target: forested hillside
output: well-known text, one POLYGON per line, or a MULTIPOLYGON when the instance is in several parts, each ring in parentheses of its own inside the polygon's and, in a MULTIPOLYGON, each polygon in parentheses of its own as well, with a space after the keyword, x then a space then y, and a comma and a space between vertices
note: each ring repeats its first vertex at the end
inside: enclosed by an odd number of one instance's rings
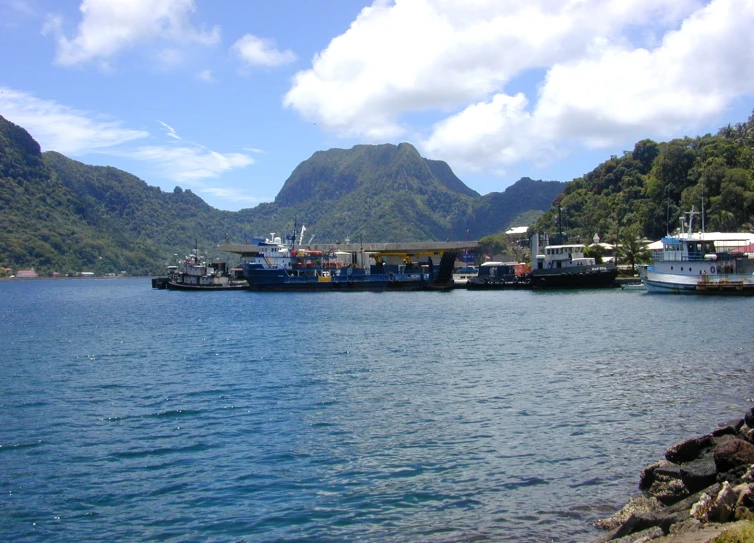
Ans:
POLYGON ((603 241, 613 242, 618 238, 642 236, 655 241, 680 226, 682 220, 691 209, 704 213, 704 217, 696 216, 693 230, 698 231, 704 223, 705 231, 752 231, 754 225, 754 114, 747 121, 723 127, 716 133, 693 138, 687 137, 660 144, 648 139, 637 142, 633 150, 620 157, 613 156, 585 175, 568 183, 562 196, 557 198, 550 211, 544 214, 536 224, 538 231, 555 233, 558 229, 558 206, 563 210, 563 230, 570 234, 571 239, 591 240, 596 232, 603 241))
POLYGON ((334 242, 348 237, 365 241, 405 241, 477 238, 508 228, 516 216, 532 216, 529 212, 546 210, 563 188, 563 183, 523 179, 503 192, 481 196, 466 186, 444 162, 423 159, 412 145, 361 145, 349 150, 340 149, 318 152, 298 166, 286 182, 275 201, 236 212, 216 210, 187 189, 164 192, 125 172, 111 167, 89 166, 54 152, 43 152, 26 130, 0 118, 0 268, 35 268, 39 273, 91 271, 97 274, 125 272, 133 275, 158 274, 175 255, 183 256, 196 245, 208 257, 227 258, 216 251, 217 244, 242 241, 271 232, 292 232, 294 222, 307 225, 307 238, 313 235, 316 242, 334 242))

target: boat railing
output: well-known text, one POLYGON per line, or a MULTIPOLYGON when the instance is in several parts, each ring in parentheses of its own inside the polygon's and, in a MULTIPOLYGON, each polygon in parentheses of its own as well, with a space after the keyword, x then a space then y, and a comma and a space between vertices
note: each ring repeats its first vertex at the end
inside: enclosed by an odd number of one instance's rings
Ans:
POLYGON ((679 259, 678 257, 670 258, 665 258, 665 255, 660 253, 654 256, 653 260, 656 262, 672 261, 691 262, 699 262, 705 260, 703 253, 697 253, 686 255, 682 255, 679 259))

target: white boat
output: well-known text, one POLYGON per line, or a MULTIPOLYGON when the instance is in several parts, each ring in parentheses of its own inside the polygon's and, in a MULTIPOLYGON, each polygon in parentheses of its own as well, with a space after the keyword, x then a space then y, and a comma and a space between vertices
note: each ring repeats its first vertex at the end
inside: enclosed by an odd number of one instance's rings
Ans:
POLYGON ((457 285, 464 285, 468 283, 469 279, 477 277, 479 270, 476 266, 463 266, 465 267, 456 268, 453 272, 453 282, 457 285))
POLYGON ((662 238, 662 248, 654 253, 652 264, 640 266, 639 271, 643 283, 649 293, 726 294, 754 294, 754 234, 717 232, 707 233, 692 233, 690 220, 688 232, 662 238))

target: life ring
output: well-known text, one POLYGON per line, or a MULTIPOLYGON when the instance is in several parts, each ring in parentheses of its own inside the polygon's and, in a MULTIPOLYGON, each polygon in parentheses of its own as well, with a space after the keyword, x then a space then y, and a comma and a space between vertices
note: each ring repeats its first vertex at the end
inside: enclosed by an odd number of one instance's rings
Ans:
POLYGON ((350 267, 348 268, 346 273, 350 276, 352 273, 353 269, 350 267))
POLYGON ((711 266, 710 268, 710 272, 713 273, 715 272, 715 266, 711 266))

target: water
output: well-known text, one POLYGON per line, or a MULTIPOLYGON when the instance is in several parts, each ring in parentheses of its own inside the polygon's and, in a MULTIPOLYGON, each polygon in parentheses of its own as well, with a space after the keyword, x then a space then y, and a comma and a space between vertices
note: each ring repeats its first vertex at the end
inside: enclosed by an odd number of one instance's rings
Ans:
POLYGON ((311 293, 190 293, 152 290, 147 279, 0 282, 0 540, 34 542, 104 541, 353 542, 583 542, 600 536, 592 524, 622 506, 637 490, 640 468, 661 458, 668 445, 709 431, 719 422, 742 416, 752 397, 754 300, 659 296, 617 290, 589 292, 311 293))

